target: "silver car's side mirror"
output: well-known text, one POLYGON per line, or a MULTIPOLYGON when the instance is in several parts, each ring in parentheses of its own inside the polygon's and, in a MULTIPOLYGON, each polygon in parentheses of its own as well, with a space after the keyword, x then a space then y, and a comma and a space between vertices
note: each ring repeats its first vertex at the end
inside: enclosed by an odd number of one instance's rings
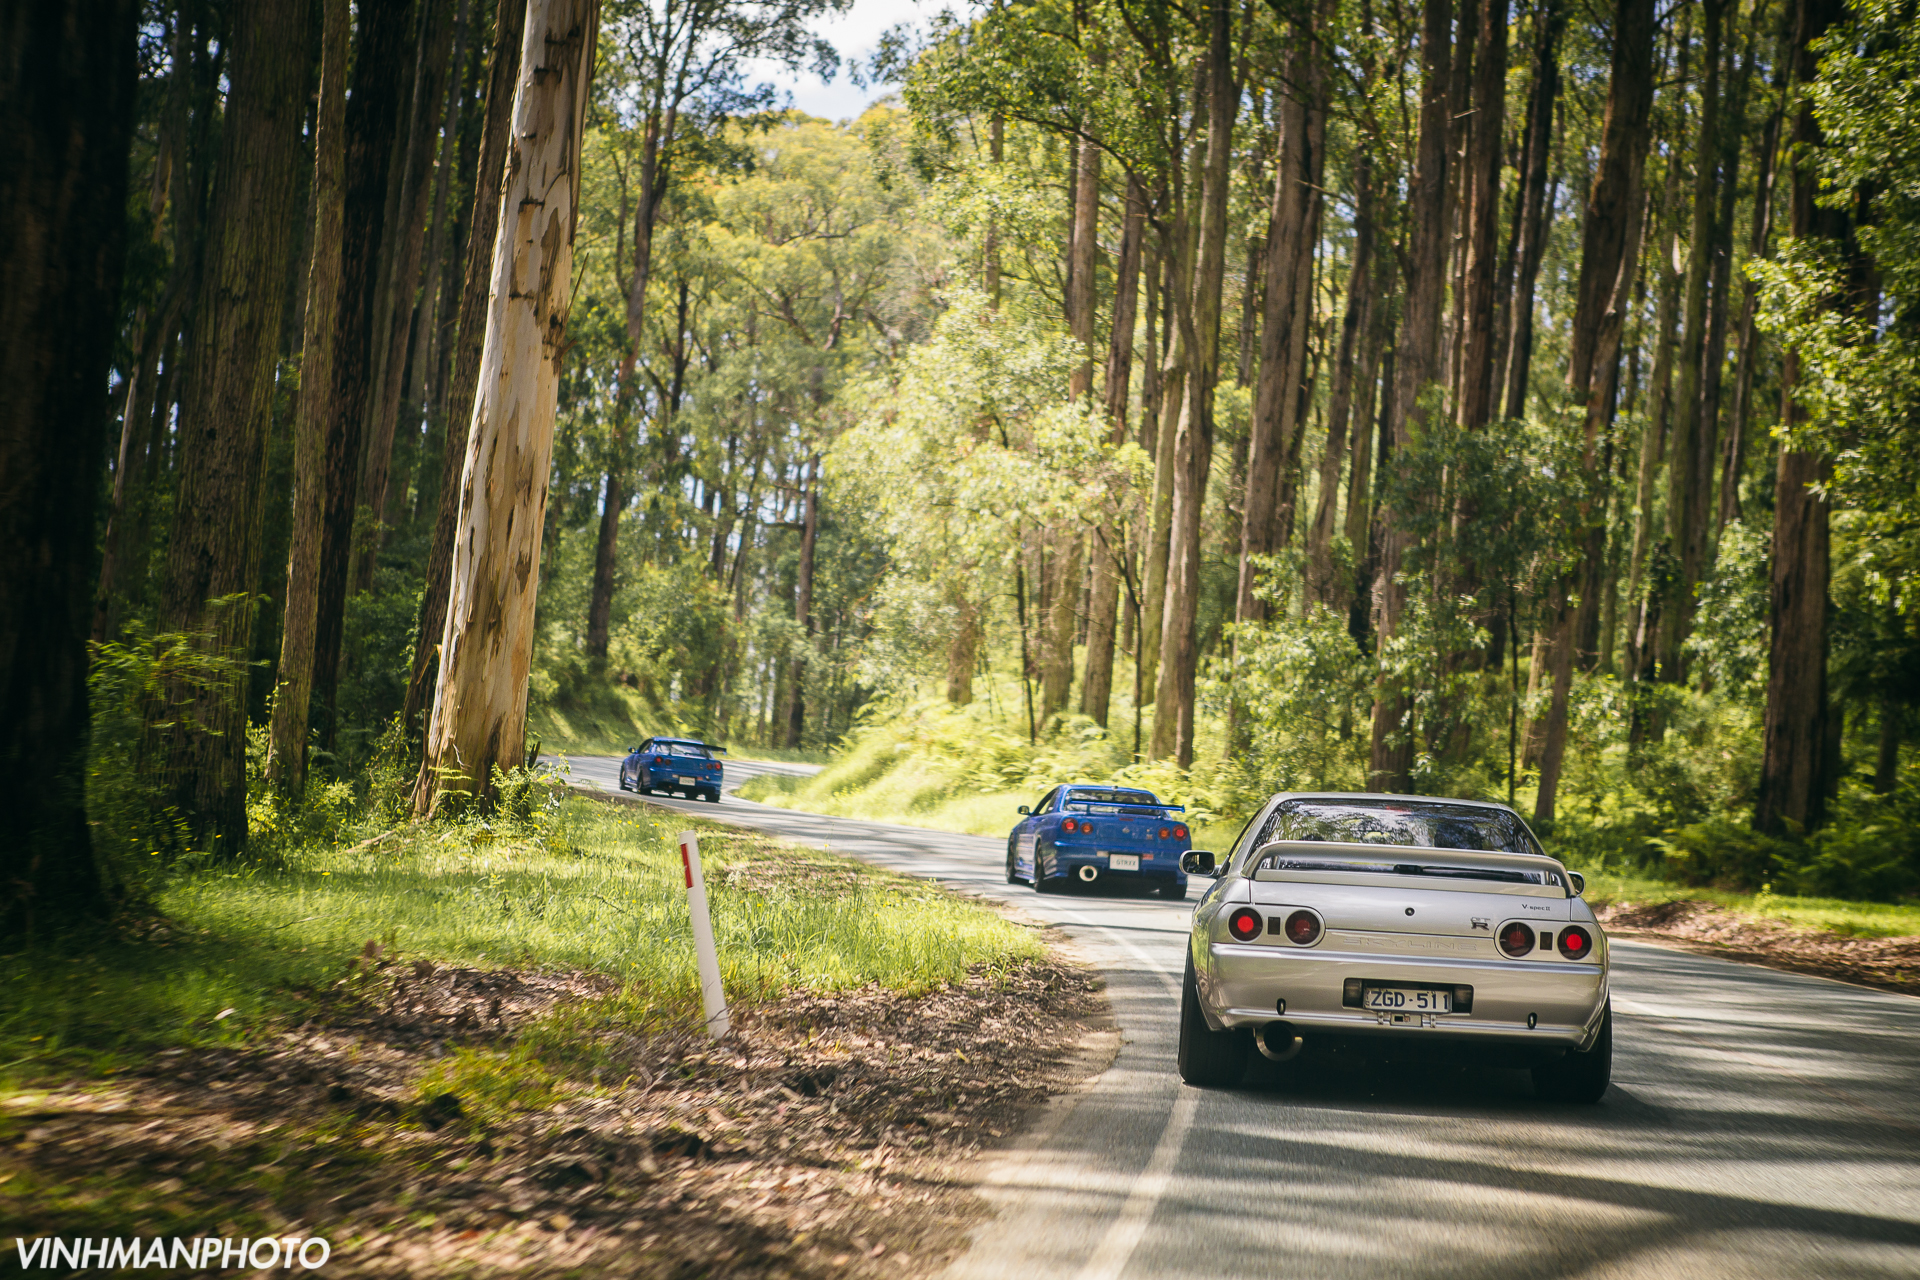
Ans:
POLYGON ((1199 850, 1190 850, 1182 856, 1180 865, 1183 872, 1192 875, 1211 877, 1216 874, 1215 856, 1211 851, 1199 850))
POLYGON ((1585 880, 1581 873, 1569 871, 1568 875, 1572 889, 1572 896, 1579 897, 1584 894, 1585 880))
POLYGON ((1021 815, 1029 815, 1031 811, 1029 806, 1023 804, 1019 806, 1017 812, 1021 815))

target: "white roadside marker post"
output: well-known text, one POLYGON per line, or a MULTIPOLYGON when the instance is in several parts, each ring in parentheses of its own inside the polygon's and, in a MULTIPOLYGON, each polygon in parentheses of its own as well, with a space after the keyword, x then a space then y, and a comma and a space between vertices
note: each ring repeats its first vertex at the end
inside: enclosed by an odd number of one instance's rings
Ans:
POLYGON ((700 977, 707 1028, 715 1040, 725 1036, 730 1031, 730 1016, 725 1002, 696 832, 686 831, 678 836, 683 860, 698 971, 700 977))

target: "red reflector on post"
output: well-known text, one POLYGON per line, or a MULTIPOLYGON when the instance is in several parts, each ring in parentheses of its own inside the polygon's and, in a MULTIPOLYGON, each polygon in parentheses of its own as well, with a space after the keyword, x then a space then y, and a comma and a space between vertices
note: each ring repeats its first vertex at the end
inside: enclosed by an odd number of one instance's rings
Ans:
POLYGON ((1260 915, 1252 909, 1243 907, 1233 912, 1228 919, 1228 928, 1233 937, 1243 942, 1252 940, 1258 936, 1261 930, 1262 924, 1260 915))

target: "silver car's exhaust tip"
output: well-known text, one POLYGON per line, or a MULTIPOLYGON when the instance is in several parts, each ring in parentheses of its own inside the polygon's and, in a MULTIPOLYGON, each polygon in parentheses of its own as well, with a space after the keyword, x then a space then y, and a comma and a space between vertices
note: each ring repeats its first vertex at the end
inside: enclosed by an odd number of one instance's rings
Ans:
POLYGON ((1255 1037, 1256 1046, 1263 1057, 1274 1062, 1287 1062, 1298 1056, 1304 1047, 1304 1039, 1295 1033, 1290 1023, 1279 1021, 1266 1024, 1260 1028, 1255 1037))
POLYGON ((1098 878, 1099 872, 1095 866, 1089 865, 1084 865, 1079 868, 1078 875, 1083 882, 1092 883, 1098 878))

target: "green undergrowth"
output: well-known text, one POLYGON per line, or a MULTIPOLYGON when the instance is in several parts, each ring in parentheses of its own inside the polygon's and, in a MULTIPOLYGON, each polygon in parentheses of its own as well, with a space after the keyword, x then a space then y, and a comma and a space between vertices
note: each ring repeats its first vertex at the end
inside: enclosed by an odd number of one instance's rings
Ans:
POLYGON ((958 980, 974 965, 1004 966, 1041 955, 1036 937, 991 911, 925 883, 839 857, 631 807, 567 798, 531 825, 472 822, 401 829, 373 842, 292 849, 274 864, 219 867, 179 874, 157 891, 149 936, 66 940, 62 945, 0 956, 0 1073, 19 1079, 114 1070, 162 1048, 243 1044, 300 1017, 306 994, 338 982, 371 940, 385 956, 475 967, 592 971, 617 980, 617 1014, 627 1021, 695 1019, 699 996, 676 832, 699 830, 726 990, 731 1001, 767 1001, 794 987, 827 992, 874 983, 913 993, 958 980))
POLYGON ((1004 836, 1019 819, 1018 806, 1034 803, 1052 787, 1068 782, 1112 782, 1149 789, 1165 803, 1184 805, 1197 838, 1231 839, 1239 825, 1216 810, 1220 802, 1210 780, 1166 763, 1130 764, 1130 736, 1076 715, 1054 716, 1036 742, 1006 721, 1007 707, 1019 705, 1017 681, 991 699, 982 692, 968 707, 953 707, 939 699, 879 709, 820 773, 807 778, 763 774, 739 788, 741 797, 780 807, 986 836, 1004 836))

